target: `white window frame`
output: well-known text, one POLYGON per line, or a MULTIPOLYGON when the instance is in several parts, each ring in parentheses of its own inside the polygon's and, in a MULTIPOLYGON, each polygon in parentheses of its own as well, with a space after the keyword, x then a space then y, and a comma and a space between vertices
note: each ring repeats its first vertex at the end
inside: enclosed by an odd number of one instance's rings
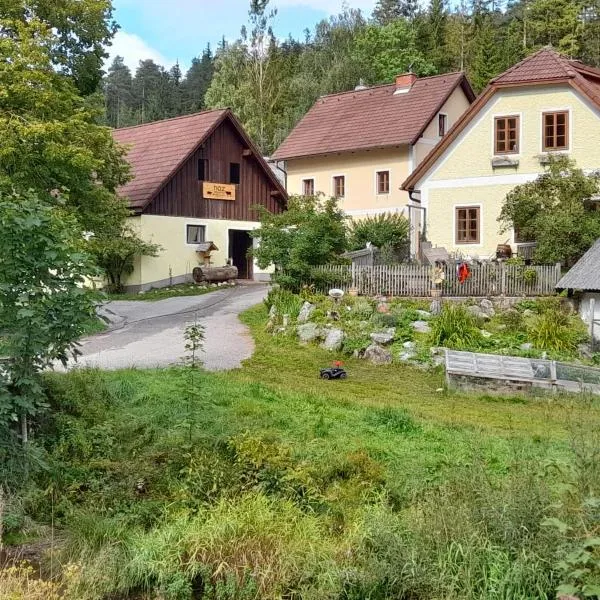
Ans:
POLYGON ((550 108, 541 108, 539 115, 539 151, 540 155, 546 156, 567 154, 567 155, 572 153, 573 117, 572 107, 552 107, 550 108), (546 113, 554 113, 557 112, 568 112, 568 149, 564 150, 544 150, 544 128, 543 115, 546 113))
POLYGON ((312 180, 313 182, 313 187, 315 195, 317 193, 316 184, 316 178, 313 176, 307 176, 301 178, 301 182, 300 191, 299 190, 300 195, 304 195, 304 182, 312 180))
POLYGON ((524 143, 523 130, 523 116, 522 112, 516 111, 503 111, 505 112, 491 114, 491 155, 495 158, 504 158, 506 157, 514 159, 520 159, 522 155, 524 143), (497 118, 509 118, 512 117, 519 117, 519 149, 517 153, 496 154, 496 145, 495 126, 497 118))
POLYGON ((187 237, 188 230, 188 226, 193 226, 204 227, 204 234, 205 242, 207 239, 207 232, 208 228, 206 222, 186 221, 183 228, 184 230, 184 236, 185 246, 190 247, 196 247, 200 242, 188 243, 188 235, 187 237))
POLYGON ((452 206, 453 216, 452 215, 453 223, 452 231, 454 246, 468 248, 479 248, 484 246, 484 229, 483 225, 484 221, 484 211, 481 203, 457 203, 452 206), (457 241, 457 209, 463 209, 474 208, 479 208, 479 243, 462 243, 457 241))
POLYGON ((348 179, 346 173, 335 173, 331 175, 330 185, 331 193, 330 192, 331 197, 336 198, 343 200, 347 198, 348 184, 348 179), (335 178, 342 177, 344 178, 344 196, 337 197, 335 194, 335 178))
POLYGON ((374 173, 374 192, 376 196, 380 196, 386 198, 390 196, 392 192, 392 169, 388 167, 382 168, 377 168, 374 173), (388 172, 389 182, 389 191, 386 193, 380 193, 378 190, 378 174, 382 172, 388 172))

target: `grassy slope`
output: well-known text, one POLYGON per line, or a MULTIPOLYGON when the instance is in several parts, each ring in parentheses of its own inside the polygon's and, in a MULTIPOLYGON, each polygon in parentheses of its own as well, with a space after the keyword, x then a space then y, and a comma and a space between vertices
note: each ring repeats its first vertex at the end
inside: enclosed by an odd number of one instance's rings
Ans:
MULTIPOLYGON (((49 490, 53 490, 53 519, 63 531, 67 550, 62 559, 83 564, 83 581, 73 597, 101 598, 103 593, 155 589, 176 600, 191 598, 191 587, 212 572, 212 584, 246 589, 248 596, 275 597, 294 592, 303 598, 521 599, 550 597, 556 583, 550 567, 558 541, 539 526, 551 502, 553 476, 541 475, 542 465, 571 457, 566 441, 598 428, 600 409, 577 399, 504 400, 440 393, 443 377, 407 367, 376 367, 348 360, 349 380, 326 382, 317 379, 318 369, 334 357, 315 347, 299 348, 294 341, 264 333, 265 308, 259 306, 243 315, 257 339, 257 353, 240 370, 226 374, 190 373, 176 369, 164 371, 80 372, 48 376, 51 403, 62 411, 42 426, 50 471, 39 473, 36 487, 26 496, 25 509, 40 521, 50 522, 49 490)), ((245 598, 221 591, 220 598, 245 598)))

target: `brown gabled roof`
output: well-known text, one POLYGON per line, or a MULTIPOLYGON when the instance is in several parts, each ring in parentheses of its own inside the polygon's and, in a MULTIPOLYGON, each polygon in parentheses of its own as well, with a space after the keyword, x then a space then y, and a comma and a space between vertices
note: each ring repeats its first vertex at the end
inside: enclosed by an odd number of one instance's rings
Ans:
POLYGON ((273 159, 281 160, 334 153, 409 144, 414 144, 454 90, 460 85, 471 102, 476 97, 463 72, 458 72, 417 79, 409 91, 402 94, 395 94, 396 84, 386 85, 326 96, 319 99, 294 129, 273 155, 273 159))
POLYGON ((240 123, 229 109, 217 109, 154 122, 141 125, 113 130, 113 138, 128 149, 126 159, 131 165, 133 179, 117 190, 120 196, 128 199, 130 208, 136 212, 141 212, 174 175, 183 164, 226 118, 231 122, 255 157, 284 200, 287 196, 286 192, 243 129, 240 123))
POLYGON ((549 48, 543 48, 515 65, 491 81, 489 85, 455 124, 446 135, 425 158, 403 184, 402 189, 411 190, 437 161, 444 152, 482 109, 497 90, 507 88, 534 85, 550 85, 560 83, 567 84, 578 90, 600 108, 600 70, 583 64, 579 61, 566 58, 549 48))

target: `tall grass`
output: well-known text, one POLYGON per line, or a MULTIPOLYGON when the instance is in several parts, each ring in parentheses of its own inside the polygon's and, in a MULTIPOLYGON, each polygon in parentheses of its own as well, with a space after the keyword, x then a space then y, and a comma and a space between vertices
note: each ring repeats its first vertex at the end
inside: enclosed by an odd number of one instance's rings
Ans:
POLYGON ((479 346, 483 339, 474 316, 469 313, 467 309, 463 304, 453 303, 445 303, 440 314, 431 321, 431 325, 430 342, 432 346, 442 346, 457 349, 468 349, 479 346))

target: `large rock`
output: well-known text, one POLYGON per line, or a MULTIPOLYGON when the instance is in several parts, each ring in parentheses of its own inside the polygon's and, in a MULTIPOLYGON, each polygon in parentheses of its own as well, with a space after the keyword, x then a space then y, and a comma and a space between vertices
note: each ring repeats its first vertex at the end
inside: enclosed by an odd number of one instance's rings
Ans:
POLYGON ((493 317, 495 314, 495 309, 493 303, 488 299, 483 298, 480 303, 480 307, 483 313, 489 317, 493 317))
POLYGON ((269 316, 269 319, 274 319, 277 315, 277 308, 275 304, 274 304, 272 305, 271 305, 268 316, 269 316))
POLYGON ((392 327, 384 331, 376 332, 370 334, 371 340, 375 343, 383 345, 390 344, 394 339, 396 333, 396 329, 392 327))
POLYGON ((408 362, 410 361, 416 356, 414 352, 408 351, 404 352, 399 355, 399 360, 402 362, 408 362))
POLYGON ((425 334, 430 333, 431 329, 427 322, 426 321, 418 320, 419 321, 414 321, 411 325, 414 330, 418 333, 422 333, 425 334))
POLYGON ((414 350, 416 347, 416 343, 413 341, 407 341, 403 343, 403 348, 404 348, 408 350, 414 350))
POLYGON ((440 298, 437 298, 433 299, 430 305, 430 313, 433 315, 439 315, 441 312, 442 305, 441 300, 440 298))
POLYGON ((423 310, 415 310, 416 313, 421 319, 426 320, 431 318, 432 316, 431 312, 430 312, 423 310))
POLYGON ((297 334, 300 342, 305 344, 315 340, 320 337, 321 333, 320 329, 316 324, 312 323, 305 323, 297 327, 297 334))
POLYGON ((528 342, 527 343, 523 343, 520 345, 520 349, 524 351, 528 351, 533 349, 533 344, 528 342))
POLYGON ((471 305, 467 307, 467 311, 474 317, 479 320, 490 320, 490 315, 483 311, 481 307, 477 305, 471 305))
POLYGON ((302 306, 299 313, 297 321, 300 323, 306 323, 310 318, 316 307, 312 304, 306 301, 302 306))
POLYGON ((390 351, 377 344, 372 344, 367 347, 364 353, 364 358, 370 361, 371 363, 379 365, 384 364, 388 364, 392 362, 392 355, 390 351))
POLYGON ((345 335, 341 329, 337 329, 333 328, 328 330, 324 341, 321 346, 323 348, 330 351, 336 351, 341 349, 342 347, 345 335))

